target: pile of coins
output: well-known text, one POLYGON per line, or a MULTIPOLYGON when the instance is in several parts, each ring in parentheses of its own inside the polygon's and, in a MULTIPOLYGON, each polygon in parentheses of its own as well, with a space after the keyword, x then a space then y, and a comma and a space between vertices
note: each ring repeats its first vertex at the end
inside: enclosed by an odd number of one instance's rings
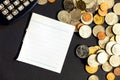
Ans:
POLYGON ((63 5, 64 3, 64 10, 59 11, 57 16, 59 21, 67 23, 75 26, 76 28, 75 32, 79 32, 80 37, 84 39, 88 38, 93 34, 98 40, 98 45, 96 46, 92 46, 88 47, 87 45, 81 45, 77 46, 76 51, 76 55, 81 59, 87 59, 87 63, 85 66, 85 70, 92 76, 89 76, 88 80, 99 80, 99 77, 96 75, 95 74, 98 70, 100 65, 102 69, 102 70, 107 73, 106 78, 108 80, 114 80, 116 76, 120 76, 120 37, 120 26, 119 19, 120 11, 119 6, 120 8, 120 2, 116 2, 116 4, 114 0, 64 0, 63 5), (91 26, 91 24, 95 24, 95 26, 91 26), (105 24, 108 26, 103 26, 103 24, 105 24))
POLYGON ((53 3, 57 0, 38 0, 38 4, 40 5, 44 5, 48 3, 49 1, 49 3, 53 3))

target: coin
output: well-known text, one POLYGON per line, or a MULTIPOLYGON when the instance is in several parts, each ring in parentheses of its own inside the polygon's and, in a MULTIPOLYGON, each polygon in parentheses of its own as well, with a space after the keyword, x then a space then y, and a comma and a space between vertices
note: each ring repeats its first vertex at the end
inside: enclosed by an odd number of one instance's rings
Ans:
POLYGON ((79 32, 79 28, 78 30, 77 25, 81 22, 78 20, 72 20, 71 19, 70 24, 76 27, 74 32, 79 32))
POLYGON ((113 67, 107 62, 106 62, 102 64, 102 67, 103 71, 107 72, 111 71, 113 67))
POLYGON ((95 12, 97 7, 98 7, 98 1, 97 0, 93 0, 89 3, 86 3, 86 10, 89 12, 94 13, 95 12))
POLYGON ((80 0, 78 1, 77 2, 77 8, 79 8, 81 10, 85 10, 86 9, 86 5, 84 1, 80 0))
POLYGON ((71 19, 71 14, 64 10, 63 10, 59 11, 59 12, 57 16, 58 20, 62 22, 69 23, 70 23, 71 19))
POLYGON ((98 9, 98 12, 100 16, 106 16, 106 15, 108 11, 107 10, 105 11, 100 10, 102 9, 98 9))
POLYGON ((108 3, 108 5, 109 7, 108 6, 109 9, 113 7, 115 3, 115 0, 104 0, 104 2, 108 3))
POLYGON ((116 55, 120 55, 120 44, 117 43, 113 45, 112 48, 112 53, 116 55))
POLYGON ((76 20, 77 21, 81 19, 81 10, 79 9, 74 9, 70 12, 72 20, 76 20))
POLYGON ((112 55, 109 60, 110 65, 112 65, 114 67, 118 67, 120 64, 120 57, 117 55, 112 55))
POLYGON ((98 32, 98 35, 97 36, 99 40, 104 40, 106 36, 105 32, 98 32))
POLYGON ((115 76, 113 72, 109 72, 109 74, 108 72, 106 76, 107 80, 115 80, 115 76))
POLYGON ((115 38, 116 42, 120 44, 120 35, 116 35, 115 38))
POLYGON ((93 67, 86 65, 85 68, 88 73, 93 74, 97 72, 98 70, 98 66, 93 67))
POLYGON ((91 36, 92 32, 91 27, 87 25, 84 25, 80 27, 79 31, 79 35, 83 38, 89 38, 91 36), (86 32, 86 33, 85 34, 85 32, 86 32))
POLYGON ((95 26, 94 26, 93 30, 93 34, 96 38, 98 33, 99 32, 105 32, 105 30, 103 26, 101 25, 97 25, 95 26))
POLYGON ((101 48, 104 48, 106 44, 109 40, 109 37, 105 36, 107 37, 103 40, 99 40, 98 43, 101 48))
POLYGON ((68 11, 70 11, 74 9, 74 5, 73 0, 64 0, 63 5, 64 5, 64 9, 68 11))
POLYGON ((117 35, 120 35, 120 23, 118 23, 114 25, 112 29, 113 33, 117 35))
POLYGON ((77 29, 81 29, 79 28, 84 25, 83 23, 80 23, 77 25, 77 29))
POLYGON ((99 53, 98 53, 97 57, 97 61, 101 64, 105 63, 108 59, 108 56, 106 52, 101 52, 99 53))
POLYGON ((88 46, 86 45, 79 45, 76 49, 76 54, 79 58, 83 58, 83 59, 88 57, 89 51, 88 46))
POLYGON ((100 5, 100 9, 103 11, 107 11, 109 6, 108 3, 104 2, 100 5))
POLYGON ((49 3, 53 3, 57 0, 48 0, 49 3))
POLYGON ((120 67, 114 69, 114 73, 116 76, 120 76, 120 67))
POLYGON ((93 75, 89 76, 88 80, 99 80, 98 76, 96 75, 93 75))
POLYGON ((94 23, 97 24, 103 24, 104 22, 104 17, 97 14, 95 14, 94 19, 94 23))
POLYGON ((91 46, 90 48, 89 46, 89 55, 94 54, 101 48, 96 48, 95 46, 91 46))
POLYGON ((113 55, 112 50, 113 45, 117 42, 111 41, 107 43, 105 48, 106 52, 110 55, 113 55))
POLYGON ((114 35, 112 31, 112 26, 108 26, 106 29, 106 31, 105 31, 107 36, 110 37, 112 37, 114 35))
POLYGON ((99 65, 99 64, 96 59, 97 54, 96 56, 96 54, 93 54, 89 56, 87 60, 88 65, 94 67, 99 65))
POLYGON ((93 20, 93 14, 89 12, 86 12, 82 14, 81 19, 82 23, 87 24, 91 24, 93 20))
POLYGON ((105 20, 108 25, 113 25, 117 23, 118 21, 118 17, 115 13, 111 12, 110 12, 105 16, 105 20))
POLYGON ((120 15, 120 8, 119 10, 120 6, 120 3, 116 3, 113 8, 113 12, 114 10, 115 14, 120 15))
POLYGON ((38 0, 38 4, 40 5, 44 5, 49 1, 47 0, 38 0))

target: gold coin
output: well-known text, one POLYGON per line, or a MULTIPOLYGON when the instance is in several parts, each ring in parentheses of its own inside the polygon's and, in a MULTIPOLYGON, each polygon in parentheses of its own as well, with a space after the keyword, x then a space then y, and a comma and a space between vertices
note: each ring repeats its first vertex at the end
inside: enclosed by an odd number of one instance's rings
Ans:
POLYGON ((99 15, 100 14, 96 14, 94 17, 94 23, 97 24, 103 24, 104 22, 104 17, 99 15))
POLYGON ((106 75, 107 80, 114 80, 115 78, 115 77, 114 73, 110 72, 106 75))
POLYGON ((101 48, 98 46, 92 46, 90 47, 89 48, 89 55, 94 54, 101 48))
POLYGON ((93 67, 86 65, 85 68, 88 73, 93 74, 97 72, 98 70, 98 66, 94 67, 93 67))

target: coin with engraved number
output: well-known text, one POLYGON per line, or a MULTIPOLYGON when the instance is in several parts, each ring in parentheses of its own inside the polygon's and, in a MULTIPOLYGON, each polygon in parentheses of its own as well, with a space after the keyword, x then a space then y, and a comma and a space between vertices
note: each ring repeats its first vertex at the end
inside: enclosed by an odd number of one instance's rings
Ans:
POLYGON ((105 20, 108 25, 113 25, 117 23, 119 19, 118 18, 118 17, 115 13, 111 12, 110 11, 107 15, 106 13, 105 20))
POLYGON ((106 61, 103 65, 102 63, 102 67, 103 71, 107 72, 111 71, 113 67, 107 62, 106 61))
POLYGON ((47 0, 38 0, 38 4, 40 5, 44 5, 49 1, 47 0))
POLYGON ((109 60, 110 65, 112 65, 114 67, 118 67, 120 64, 120 57, 117 55, 112 55, 109 60))
POLYGON ((89 56, 87 60, 88 65, 94 67, 99 65, 99 64, 96 59, 97 55, 95 54, 93 54, 89 56))
POLYGON ((80 27, 79 31, 79 35, 83 38, 89 38, 91 36, 92 32, 91 27, 87 25, 84 25, 80 27))
POLYGON ((93 75, 89 76, 88 80, 99 80, 98 76, 96 75, 93 75))
POLYGON ((114 25, 112 29, 113 33, 117 35, 120 35, 120 23, 118 23, 114 25))
POLYGON ((81 10, 79 9, 74 9, 70 12, 72 20, 77 20, 75 21, 80 20, 81 16, 81 10))
POLYGON ((67 23, 70 23, 71 19, 71 14, 64 10, 62 10, 58 13, 57 17, 59 21, 67 23))
POLYGON ((120 55, 120 44, 117 43, 113 45, 112 48, 112 53, 116 55, 120 55))
POLYGON ((76 54, 78 57, 83 59, 88 57, 89 51, 88 46, 86 45, 79 45, 76 49, 76 54))
POLYGON ((63 5, 64 5, 64 9, 68 11, 70 11, 74 9, 74 5, 73 0, 64 0, 63 5))

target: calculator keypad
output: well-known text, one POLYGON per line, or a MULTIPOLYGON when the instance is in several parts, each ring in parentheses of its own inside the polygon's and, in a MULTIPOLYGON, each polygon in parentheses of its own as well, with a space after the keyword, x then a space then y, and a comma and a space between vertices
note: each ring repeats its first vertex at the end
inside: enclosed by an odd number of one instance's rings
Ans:
POLYGON ((38 1, 36 0, 4 0, 3 3, 0 3, 0 12, 5 16, 8 21, 12 19, 16 16, 21 12, 34 1, 38 1))

